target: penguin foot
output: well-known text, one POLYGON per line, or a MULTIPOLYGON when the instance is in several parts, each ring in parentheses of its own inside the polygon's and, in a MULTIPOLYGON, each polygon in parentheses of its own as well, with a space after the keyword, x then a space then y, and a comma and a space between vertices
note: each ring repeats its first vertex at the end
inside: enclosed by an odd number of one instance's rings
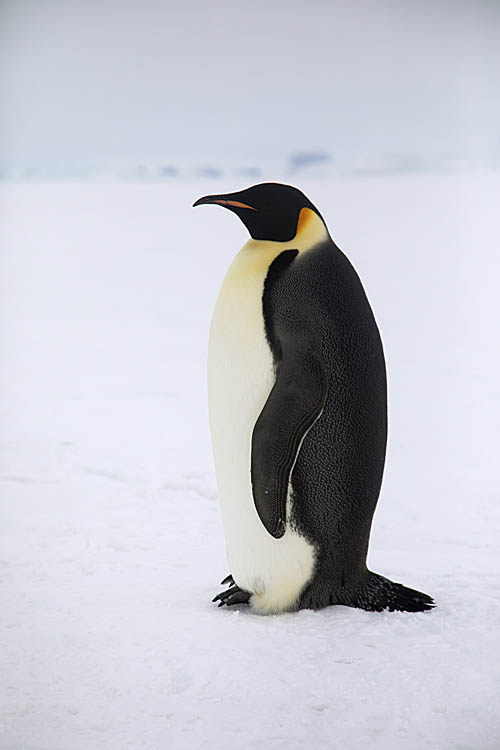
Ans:
POLYGON ((234 582, 232 576, 228 576, 221 584, 232 582, 232 584, 229 589, 220 593, 213 598, 212 602, 218 602, 218 607, 227 606, 232 606, 238 604, 245 604, 249 602, 251 594, 239 588, 234 582))
POLYGON ((426 594, 394 582, 370 571, 364 586, 356 592, 355 601, 350 605, 370 611, 382 611, 419 612, 433 609, 435 605, 433 598, 426 594))

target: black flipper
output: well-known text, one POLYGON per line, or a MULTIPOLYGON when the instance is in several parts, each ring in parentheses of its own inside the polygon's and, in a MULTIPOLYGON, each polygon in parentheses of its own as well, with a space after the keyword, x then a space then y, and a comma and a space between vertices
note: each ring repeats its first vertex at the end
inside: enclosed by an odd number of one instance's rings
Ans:
POLYGON ((277 367, 275 384, 254 427, 252 438, 251 475, 254 502, 259 516, 267 531, 276 539, 284 535, 286 522, 286 503, 290 476, 303 439, 320 415, 327 396, 327 380, 323 365, 311 349, 310 344, 305 345, 298 341, 287 343, 286 338, 281 343, 283 357, 277 367))
POLYGON ((361 587, 355 592, 351 606, 371 611, 384 611, 418 612, 432 609, 435 605, 434 600, 426 594, 399 584, 372 572, 368 572, 367 577, 361 587))

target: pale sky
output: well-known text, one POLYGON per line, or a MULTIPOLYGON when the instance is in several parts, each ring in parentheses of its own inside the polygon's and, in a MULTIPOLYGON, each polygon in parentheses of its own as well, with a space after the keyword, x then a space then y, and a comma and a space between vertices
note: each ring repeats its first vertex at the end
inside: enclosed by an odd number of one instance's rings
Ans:
POLYGON ((154 159, 229 157, 244 161, 285 155, 296 149, 319 148, 338 155, 411 151, 491 152, 500 146, 500 1, 424 0, 374 1, 281 0, 143 1, 84 0, 0 0, 0 165, 74 166, 154 159))

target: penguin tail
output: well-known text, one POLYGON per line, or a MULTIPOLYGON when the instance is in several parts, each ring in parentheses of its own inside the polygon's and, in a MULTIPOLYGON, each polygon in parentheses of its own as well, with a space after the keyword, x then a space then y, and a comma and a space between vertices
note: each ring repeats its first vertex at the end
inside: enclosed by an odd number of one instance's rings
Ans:
POLYGON ((354 596, 353 606, 369 611, 384 611, 418 612, 432 609, 435 605, 433 598, 426 594, 394 582, 378 574, 368 571, 367 577, 354 596))

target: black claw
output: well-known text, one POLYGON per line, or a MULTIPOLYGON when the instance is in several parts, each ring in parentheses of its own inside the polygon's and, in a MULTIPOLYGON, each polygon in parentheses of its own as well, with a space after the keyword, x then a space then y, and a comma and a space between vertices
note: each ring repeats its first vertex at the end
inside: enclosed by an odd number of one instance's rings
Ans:
POLYGON ((243 591, 239 591, 227 599, 225 601, 226 606, 232 606, 238 604, 244 604, 248 603, 250 596, 248 592, 243 591))
POLYGON ((226 590, 218 594, 213 598, 212 602, 218 602, 218 607, 227 606, 231 606, 238 604, 248 603, 250 597, 249 593, 240 589, 233 581, 233 584, 226 590))
POLYGON ((229 574, 228 576, 221 581, 221 585, 225 585, 229 583, 229 584, 234 585, 234 580, 232 574, 229 574))
POLYGON ((237 586, 233 586, 228 589, 216 595, 212 601, 214 602, 218 600, 224 601, 227 597, 231 596, 231 594, 235 593, 239 590, 237 586))

